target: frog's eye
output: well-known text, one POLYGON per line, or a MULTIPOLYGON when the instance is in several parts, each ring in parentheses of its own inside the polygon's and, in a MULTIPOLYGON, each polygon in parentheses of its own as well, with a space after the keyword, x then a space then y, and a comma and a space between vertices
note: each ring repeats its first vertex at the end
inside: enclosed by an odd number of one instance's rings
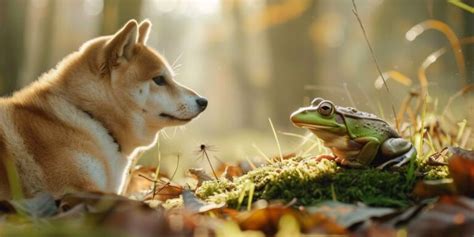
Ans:
POLYGON ((332 104, 328 102, 322 102, 318 108, 319 113, 323 115, 327 116, 332 114, 334 110, 333 104, 332 104))
POLYGON ((312 106, 316 106, 320 104, 323 100, 322 98, 318 97, 314 99, 313 99, 311 103, 312 106))

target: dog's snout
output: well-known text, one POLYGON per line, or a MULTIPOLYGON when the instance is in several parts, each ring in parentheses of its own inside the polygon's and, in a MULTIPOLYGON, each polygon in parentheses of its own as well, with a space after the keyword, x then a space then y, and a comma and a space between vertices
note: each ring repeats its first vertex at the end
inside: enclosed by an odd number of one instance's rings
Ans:
POLYGON ((197 99, 196 98, 196 102, 200 108, 202 110, 206 109, 206 108, 208 104, 208 100, 205 98, 201 97, 197 99))

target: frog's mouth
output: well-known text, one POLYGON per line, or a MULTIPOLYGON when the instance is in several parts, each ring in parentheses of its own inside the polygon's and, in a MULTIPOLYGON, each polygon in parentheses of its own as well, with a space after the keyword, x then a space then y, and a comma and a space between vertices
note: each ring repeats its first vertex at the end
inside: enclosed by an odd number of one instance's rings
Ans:
POLYGON ((312 120, 307 108, 302 108, 294 112, 290 117, 290 119, 295 126, 308 129, 326 129, 332 127, 322 124, 317 124, 308 122, 312 120))
POLYGON ((305 123, 301 123, 293 122, 295 125, 295 126, 308 129, 326 129, 330 128, 330 127, 322 125, 309 124, 305 123))

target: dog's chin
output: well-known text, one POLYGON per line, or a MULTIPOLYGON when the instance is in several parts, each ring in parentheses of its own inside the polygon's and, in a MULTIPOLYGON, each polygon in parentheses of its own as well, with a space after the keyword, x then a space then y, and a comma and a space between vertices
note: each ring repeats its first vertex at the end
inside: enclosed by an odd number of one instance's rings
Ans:
POLYGON ((191 117, 185 118, 180 117, 165 113, 160 113, 159 116, 161 118, 169 121, 170 122, 177 124, 184 124, 189 122, 196 117, 198 116, 196 115, 191 117))

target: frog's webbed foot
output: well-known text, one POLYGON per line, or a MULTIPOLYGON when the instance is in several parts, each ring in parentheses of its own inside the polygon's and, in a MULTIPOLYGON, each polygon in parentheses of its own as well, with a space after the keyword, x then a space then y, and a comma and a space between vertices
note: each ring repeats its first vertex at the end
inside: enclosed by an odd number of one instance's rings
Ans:
POLYGON ((334 161, 339 158, 333 155, 325 154, 321 154, 316 156, 315 155, 314 160, 315 160, 319 162, 320 161, 324 159, 330 160, 334 160, 334 161))
POLYGON ((346 166, 347 166, 351 168, 362 168, 366 167, 362 164, 358 162, 354 161, 347 160, 347 159, 338 158, 334 161, 337 161, 335 162, 341 165, 346 166))
POLYGON ((395 157, 384 163, 376 167, 378 169, 383 169, 388 166, 397 167, 397 168, 402 166, 408 162, 411 160, 409 159, 415 158, 417 153, 416 148, 415 150, 414 146, 411 146, 410 150, 407 152, 399 156, 395 157))
POLYGON ((333 155, 323 154, 315 157, 314 159, 319 162, 320 161, 324 159, 336 161, 335 162, 338 164, 343 166, 347 166, 353 168, 360 168, 364 167, 363 165, 357 162, 352 161, 335 156, 333 155))

